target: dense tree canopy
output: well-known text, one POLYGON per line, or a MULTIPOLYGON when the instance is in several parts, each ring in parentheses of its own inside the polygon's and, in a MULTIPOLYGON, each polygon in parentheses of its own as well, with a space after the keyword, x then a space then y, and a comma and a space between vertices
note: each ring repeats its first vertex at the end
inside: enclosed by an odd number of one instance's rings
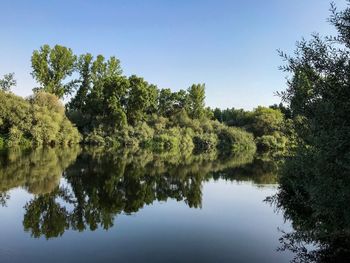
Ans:
POLYGON ((199 84, 195 85, 194 83, 188 90, 188 110, 189 116, 190 116, 195 119, 200 119, 204 116, 205 110, 204 112, 205 104, 205 85, 203 84, 199 84))

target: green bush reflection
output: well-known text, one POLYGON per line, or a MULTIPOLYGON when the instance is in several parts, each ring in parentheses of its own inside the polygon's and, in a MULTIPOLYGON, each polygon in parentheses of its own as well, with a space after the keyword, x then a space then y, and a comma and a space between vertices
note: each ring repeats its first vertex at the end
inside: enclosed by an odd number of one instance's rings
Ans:
POLYGON ((3 204, 8 197, 6 192, 15 187, 21 187, 34 194, 33 198, 25 204, 25 213, 23 221, 24 229, 34 237, 42 237, 51 238, 60 236, 68 229, 79 231, 111 228, 115 222, 115 217, 121 214, 131 214, 156 201, 166 201, 170 199, 185 203, 192 208, 202 208, 202 186, 204 182, 211 179, 240 180, 248 180, 258 184, 276 183, 275 166, 256 158, 249 152, 231 156, 219 156, 217 152, 213 152, 196 155, 179 155, 168 153, 156 154, 151 152, 143 151, 134 152, 126 151, 117 152, 103 148, 89 148, 83 149, 67 148, 65 149, 42 149, 31 152, 9 152, 1 158, 1 188, 3 204))

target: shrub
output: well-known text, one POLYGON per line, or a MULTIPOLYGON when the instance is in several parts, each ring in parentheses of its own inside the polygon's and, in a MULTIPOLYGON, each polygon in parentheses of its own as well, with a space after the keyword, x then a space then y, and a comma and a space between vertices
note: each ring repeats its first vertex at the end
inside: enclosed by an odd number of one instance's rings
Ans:
POLYGON ((151 145, 152 149, 157 152, 170 151, 179 151, 181 142, 181 133, 179 128, 170 128, 172 129, 165 130, 160 133, 155 135, 152 140, 151 145))
POLYGON ((152 140, 152 149, 157 152, 168 151, 169 151, 174 148, 178 144, 175 138, 164 133, 165 134, 160 134, 155 136, 152 140))
POLYGON ((272 135, 264 135, 260 137, 256 138, 256 144, 258 149, 263 151, 276 150, 284 150, 286 147, 287 142, 287 138, 279 133, 278 134, 277 132, 272 135))
POLYGON ((182 128, 180 133, 180 149, 182 153, 183 154, 187 154, 192 153, 192 152, 195 147, 195 145, 193 141, 194 132, 193 131, 191 128, 182 128))
POLYGON ((201 126, 201 122, 197 119, 192 119, 190 118, 185 110, 181 110, 181 111, 177 113, 171 118, 173 126, 179 126, 183 128, 189 128, 193 130, 194 132, 198 132, 198 133, 202 132, 201 126))
POLYGON ((14 146, 23 146, 27 147, 31 145, 31 142, 26 138, 25 137, 22 131, 20 130, 15 126, 12 126, 10 130, 8 136, 7 146, 13 147, 14 146))
POLYGON ((0 134, 4 134, 3 138, 7 138, 4 143, 9 147, 17 146, 46 145, 64 144, 63 145, 78 143, 80 140, 80 135, 78 131, 67 118, 65 115, 63 106, 59 99, 53 95, 43 92, 36 93, 27 100, 13 94, 0 91, 0 134))
POLYGON ((130 129, 129 135, 130 137, 134 137, 138 140, 141 145, 153 138, 154 132, 154 130, 150 127, 146 124, 148 123, 143 122, 132 129, 130 129))
POLYGON ((81 140, 81 136, 77 129, 73 126, 72 125, 70 121, 66 118, 64 118, 62 122, 59 130, 58 139, 59 144, 64 145, 70 145, 79 143, 81 140))
POLYGON ((159 131, 165 129, 169 121, 167 118, 153 114, 153 115, 150 116, 149 121, 148 121, 150 126, 152 127, 157 131, 159 131))
POLYGON ((225 127, 220 129, 218 133, 219 143, 218 145, 219 149, 225 152, 236 152, 249 150, 250 151, 254 151, 256 150, 256 146, 254 140, 253 135, 239 128, 227 127, 225 127))
POLYGON ((252 113, 252 121, 248 126, 248 130, 254 134, 256 136, 270 135, 275 132, 277 131, 281 131, 282 128, 284 123, 284 116, 282 112, 280 110, 276 109, 268 108, 259 106, 259 107, 255 109, 252 113))

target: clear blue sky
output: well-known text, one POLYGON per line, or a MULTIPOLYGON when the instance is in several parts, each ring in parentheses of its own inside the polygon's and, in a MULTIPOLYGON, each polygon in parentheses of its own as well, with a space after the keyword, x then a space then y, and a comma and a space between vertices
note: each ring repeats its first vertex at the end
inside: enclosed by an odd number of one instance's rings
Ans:
MULTIPOLYGON (((251 109, 259 105, 269 105, 279 101, 273 91, 285 89, 285 74, 277 69, 282 63, 275 49, 280 49, 289 53, 293 52, 296 41, 313 33, 330 34, 334 29, 327 23, 330 1, 326 0, 167 0, 119 0, 80 1, 70 0, 34 1, 0 0, 0 75, 14 71, 19 84, 14 93, 24 96, 29 95, 35 84, 30 75, 30 59, 32 51, 44 44, 60 44, 72 48, 76 54, 89 52, 95 55, 100 54, 107 56, 115 55, 121 60, 125 75, 137 74, 160 88, 185 89, 193 83, 206 83, 207 106, 223 108, 231 107, 251 109)), ((346 5, 345 0, 334 1, 341 9, 346 5)))

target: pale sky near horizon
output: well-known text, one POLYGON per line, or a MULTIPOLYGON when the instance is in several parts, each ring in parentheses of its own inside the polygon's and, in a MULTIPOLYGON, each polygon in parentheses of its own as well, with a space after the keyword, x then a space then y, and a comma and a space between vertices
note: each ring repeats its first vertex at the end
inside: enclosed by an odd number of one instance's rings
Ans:
MULTIPOLYGON (((27 96, 36 85, 30 74, 31 70, 30 59, 32 51, 44 44, 60 44, 72 48, 76 54, 89 53, 95 55, 102 54, 106 57, 114 55, 120 58, 125 75, 135 74, 156 85, 160 88, 185 89, 193 83, 206 83, 206 102, 208 106, 224 108, 230 107, 251 109, 259 105, 269 105, 280 102, 273 92, 285 89, 285 74, 277 69, 283 63, 275 50, 280 49, 291 54, 295 47, 295 43, 303 37, 309 38, 312 33, 317 32, 324 36, 335 32, 328 22, 330 1, 326 0, 189 0, 121 0, 117 1, 66 0, 36 1, 0 0, 0 76, 10 72, 15 72, 18 85, 13 91, 18 95, 27 96)), ((342 10, 346 5, 346 0, 335 0, 336 5, 342 10)))

